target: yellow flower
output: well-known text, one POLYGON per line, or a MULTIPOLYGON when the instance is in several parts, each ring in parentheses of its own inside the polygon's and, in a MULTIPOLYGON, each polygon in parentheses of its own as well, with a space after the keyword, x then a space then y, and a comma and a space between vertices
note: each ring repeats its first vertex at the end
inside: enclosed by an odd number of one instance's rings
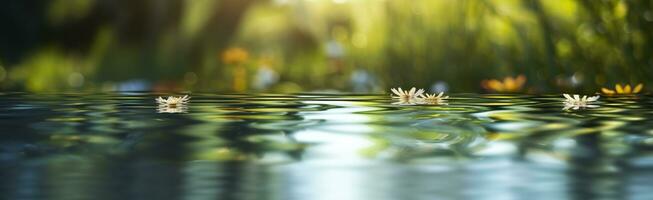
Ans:
POLYGON ((498 92, 516 92, 521 91, 527 79, 524 75, 519 75, 515 77, 505 77, 503 81, 498 80, 494 79, 488 80, 483 80, 481 83, 482 87, 489 91, 498 92))
POLYGON ((615 86, 615 90, 610 89, 606 88, 601 88, 601 90, 604 94, 608 95, 621 94, 625 95, 630 94, 635 94, 640 92, 643 88, 643 84, 641 83, 631 88, 632 87, 628 84, 626 84, 623 88, 620 84, 616 84, 615 86))
POLYGON ((233 47, 226 50, 222 53, 222 61, 227 64, 241 64, 245 62, 249 57, 249 53, 245 49, 237 47, 233 47))
POLYGON ((436 95, 435 93, 433 94, 427 94, 427 93, 420 95, 420 100, 423 102, 421 103, 432 104, 444 104, 445 100, 449 98, 449 96, 443 96, 443 92, 440 92, 440 93, 436 95))

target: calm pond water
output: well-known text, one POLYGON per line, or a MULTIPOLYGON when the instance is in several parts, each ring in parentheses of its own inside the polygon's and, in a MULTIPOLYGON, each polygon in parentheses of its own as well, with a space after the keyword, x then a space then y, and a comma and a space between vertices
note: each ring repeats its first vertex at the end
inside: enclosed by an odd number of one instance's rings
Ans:
POLYGON ((564 111, 561 96, 490 95, 452 94, 448 105, 426 105, 408 106, 394 105, 388 95, 344 95, 322 94, 268 95, 232 95, 194 94, 184 113, 162 113, 153 99, 159 94, 148 93, 35 95, 20 93, 1 93, 0 101, 0 199, 360 199, 653 199, 653 96, 601 97, 598 108, 564 111))

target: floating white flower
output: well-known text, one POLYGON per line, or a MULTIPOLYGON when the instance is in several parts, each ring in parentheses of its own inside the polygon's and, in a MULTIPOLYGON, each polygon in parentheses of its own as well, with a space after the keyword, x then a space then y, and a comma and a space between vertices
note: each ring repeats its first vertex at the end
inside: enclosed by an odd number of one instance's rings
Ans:
POLYGON ((159 97, 155 99, 156 101, 159 105, 157 110, 161 113, 173 113, 186 112, 187 110, 187 105, 185 105, 189 102, 190 98, 188 95, 186 95, 182 97, 178 97, 170 96, 166 98, 159 97))
POLYGON ((402 90, 402 88, 391 88, 391 91, 397 96, 393 96, 391 97, 396 98, 399 100, 398 104, 413 104, 417 102, 419 96, 422 96, 424 92, 423 88, 418 90, 414 87, 409 90, 402 90))
POLYGON ((189 102, 190 98, 188 95, 184 95, 186 96, 180 97, 169 96, 167 99, 165 98, 160 97, 156 98, 156 102, 160 104, 161 105, 165 105, 169 107, 176 107, 181 106, 189 102))
POLYGON ((450 96, 443 96, 443 94, 445 93, 441 92, 440 93, 436 95, 434 92, 434 94, 430 94, 426 93, 419 95, 421 102, 421 103, 430 104, 444 104, 446 99, 450 98, 448 97, 450 96))
POLYGON ((583 95, 581 98, 579 94, 574 94, 573 97, 571 95, 567 94, 562 94, 565 98, 564 105, 566 106, 562 109, 565 110, 572 109, 577 110, 580 108, 590 107, 588 108, 597 107, 599 105, 595 105, 589 104, 598 100, 600 96, 589 96, 583 95))

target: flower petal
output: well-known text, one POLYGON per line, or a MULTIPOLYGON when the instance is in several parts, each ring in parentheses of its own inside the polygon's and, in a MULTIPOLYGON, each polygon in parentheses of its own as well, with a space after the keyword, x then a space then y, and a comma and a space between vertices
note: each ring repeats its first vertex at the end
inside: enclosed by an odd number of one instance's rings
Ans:
POLYGON ((643 84, 641 83, 636 86, 634 88, 632 92, 633 93, 639 93, 643 88, 643 84))
POLYGON ((401 94, 397 89, 393 88, 391 88, 392 93, 393 93, 398 96, 401 96, 401 94))
POLYGON ((623 94, 624 92, 624 91, 621 85, 620 84, 616 84, 615 87, 617 93, 619 94, 623 94))
POLYGON ((597 101, 600 97, 598 94, 597 96, 593 96, 588 98, 587 101, 590 102, 597 101))
POLYGON ((514 79, 511 77, 507 77, 505 78, 504 79, 504 87, 506 91, 515 91, 517 86, 516 85, 514 79))
POLYGON ((605 94, 611 95, 615 93, 615 92, 616 91, 605 88, 601 88, 601 91, 605 94))
POLYGON ((415 92, 414 96, 418 96, 423 94, 425 90, 424 89, 420 89, 418 90, 416 91, 418 92, 415 92))
POLYGON ((489 80, 487 83, 487 87, 491 90, 498 91, 496 92, 500 92, 504 91, 504 87, 502 83, 500 81, 496 80, 492 79, 494 80, 489 80))
POLYGON ((572 101, 573 101, 573 98, 568 94, 563 94, 563 96, 567 99, 565 100, 572 101))

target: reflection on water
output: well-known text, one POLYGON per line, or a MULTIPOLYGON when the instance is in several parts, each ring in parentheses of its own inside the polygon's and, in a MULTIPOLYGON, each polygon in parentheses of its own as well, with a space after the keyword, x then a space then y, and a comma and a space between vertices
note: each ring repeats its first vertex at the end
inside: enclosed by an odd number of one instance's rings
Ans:
POLYGON ((653 181, 653 100, 650 96, 602 98, 598 108, 564 111, 560 96, 489 95, 453 95, 448 105, 422 105, 406 106, 394 105, 387 95, 328 95, 320 94, 276 95, 220 95, 196 94, 183 112, 160 113, 160 109, 153 100, 157 93, 31 95, 18 93, 0 93, 0 199, 358 199, 652 199, 650 187, 653 181))

